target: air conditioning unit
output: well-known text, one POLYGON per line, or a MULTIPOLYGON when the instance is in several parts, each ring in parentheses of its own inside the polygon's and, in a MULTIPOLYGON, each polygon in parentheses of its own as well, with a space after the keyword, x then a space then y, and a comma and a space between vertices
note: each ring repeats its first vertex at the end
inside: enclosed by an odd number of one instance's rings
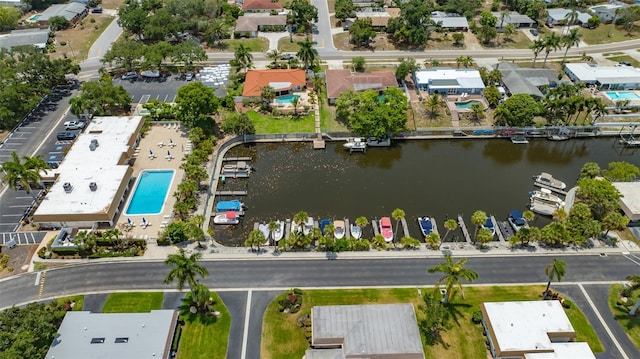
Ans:
POLYGON ((90 145, 90 147, 89 145, 91 151, 95 151, 95 150, 99 145, 97 139, 92 139, 90 145))
POLYGON ((96 182, 90 182, 89 185, 89 187, 91 191, 95 191, 97 190, 97 186, 96 182))
POLYGON ((63 184, 63 188, 66 193, 70 193, 72 191, 72 187, 71 183, 67 182, 63 184))

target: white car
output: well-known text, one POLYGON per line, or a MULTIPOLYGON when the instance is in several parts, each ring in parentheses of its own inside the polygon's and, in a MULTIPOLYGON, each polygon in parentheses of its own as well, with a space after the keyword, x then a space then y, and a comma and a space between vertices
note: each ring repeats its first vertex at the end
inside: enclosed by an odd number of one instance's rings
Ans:
POLYGON ((75 130, 84 128, 85 124, 84 122, 76 120, 72 120, 74 121, 66 121, 64 124, 65 130, 75 130))

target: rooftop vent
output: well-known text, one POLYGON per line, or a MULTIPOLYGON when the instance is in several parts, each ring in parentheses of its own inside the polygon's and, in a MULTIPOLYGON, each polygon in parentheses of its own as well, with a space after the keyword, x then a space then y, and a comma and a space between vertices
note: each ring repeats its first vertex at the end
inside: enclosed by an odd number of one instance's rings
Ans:
POLYGON ((119 337, 115 339, 115 343, 128 343, 129 338, 127 337, 119 337))
POLYGON ((99 144, 97 139, 92 139, 89 146, 91 151, 95 151, 96 148, 99 147, 99 144))
POLYGON ((89 185, 89 187, 91 191, 95 191, 97 190, 97 186, 96 182, 90 182, 89 185))
POLYGON ((63 184, 63 188, 66 193, 70 193, 72 191, 72 187, 71 183, 67 182, 66 182, 63 184))
POLYGON ((92 338, 91 340, 91 344, 101 344, 105 342, 105 338, 103 337, 101 338, 92 338))

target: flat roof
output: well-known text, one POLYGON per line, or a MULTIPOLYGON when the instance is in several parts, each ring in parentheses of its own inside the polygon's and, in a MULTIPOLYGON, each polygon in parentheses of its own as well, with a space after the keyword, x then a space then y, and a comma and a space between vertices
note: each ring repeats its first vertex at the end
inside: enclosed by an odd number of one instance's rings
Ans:
POLYGON ((413 304, 377 304, 375 305, 357 305, 315 306, 312 310, 312 344, 315 349, 324 346, 342 346, 344 356, 375 357, 381 355, 404 354, 403 358, 424 358, 422 343, 417 324, 413 304))
POLYGON ((619 191, 622 196, 619 201, 623 203, 625 208, 633 213, 626 213, 632 220, 640 214, 640 182, 612 182, 612 185, 619 191))
POLYGON ((154 310, 148 313, 92 313, 87 311, 67 312, 53 342, 50 347, 45 359, 98 359, 107 358, 130 359, 153 358, 166 358, 171 345, 176 324, 177 314, 175 310, 154 310))
POLYGON ((577 358, 584 359, 595 359, 595 356, 586 342, 571 342, 569 343, 552 343, 551 345, 554 351, 550 353, 525 353, 524 359, 573 359, 577 358))
POLYGON ((118 190, 123 180, 129 181, 125 176, 129 167, 128 163, 120 163, 123 153, 129 151, 132 137, 138 136, 138 129, 143 121, 142 116, 127 116, 123 117, 95 117, 87 126, 84 133, 80 134, 77 138, 57 170, 59 174, 57 181, 52 186, 33 216, 73 214, 89 214, 106 213, 111 205, 118 190), (97 140, 98 146, 93 152, 90 148, 91 140, 97 140), (72 188, 70 192, 65 192, 64 183, 69 183, 72 188), (88 185, 93 182, 97 185, 97 191, 92 191, 88 185))
POLYGON ((574 333, 575 331, 563 309, 561 303, 556 300, 540 301, 488 302, 482 304, 488 317, 484 319, 489 321, 501 352, 553 350, 548 333, 574 333))
POLYGON ((630 66, 601 66, 585 63, 569 63, 564 65, 570 72, 574 74, 579 81, 589 82, 598 81, 602 83, 640 83, 640 70, 630 66))
POLYGON ((425 69, 414 72, 418 85, 431 85, 431 83, 452 84, 455 80, 458 86, 450 86, 448 87, 471 88, 485 88, 485 86, 478 70, 472 69, 434 68, 436 69, 425 69), (442 80, 453 80, 448 82, 442 80))

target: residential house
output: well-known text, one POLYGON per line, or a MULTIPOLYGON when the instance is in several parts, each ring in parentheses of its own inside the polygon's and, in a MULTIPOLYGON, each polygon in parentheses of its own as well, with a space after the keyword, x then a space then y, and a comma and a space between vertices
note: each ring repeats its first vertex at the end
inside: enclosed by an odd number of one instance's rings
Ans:
POLYGON ((83 4, 75 2, 64 4, 56 4, 49 6, 46 10, 42 12, 36 22, 41 25, 48 25, 50 18, 58 16, 62 17, 74 24, 83 18, 88 14, 88 8, 83 4))
MULTIPOLYGON (((552 8, 547 10, 548 15, 545 19, 545 23, 549 23, 553 25, 564 25, 567 19, 567 15, 573 11, 571 9, 561 8, 552 8)), ((577 16, 576 25, 586 24, 592 16, 590 14, 578 11, 577 12, 578 18, 577 16)))
POLYGON ((270 31, 283 31, 286 29, 287 21, 287 17, 283 15, 268 16, 260 16, 263 14, 250 14, 239 16, 236 23, 235 32, 237 36, 256 37, 258 36, 258 32, 267 29, 270 31))
POLYGON ((418 89, 427 91, 430 94, 437 93, 443 95, 459 95, 464 93, 471 94, 481 94, 485 86, 478 70, 472 69, 433 68, 416 71, 414 74, 414 81, 418 89))
POLYGON ((275 2, 271 0, 243 0, 241 8, 246 13, 270 13, 271 11, 282 12, 284 8, 284 3, 279 1, 275 2))
POLYGON ((51 31, 48 27, 41 29, 37 28, 31 29, 13 30, 10 34, 6 35, 0 36, 0 49, 4 49, 11 50, 12 48, 24 46, 32 46, 42 50, 45 49, 49 41, 51 31))
POLYGON ((454 13, 447 13, 440 11, 435 11, 431 13, 431 19, 434 23, 439 24, 440 28, 450 31, 468 31, 469 25, 467 18, 454 13))
POLYGON ((616 12, 619 9, 624 9, 630 6, 625 3, 614 1, 612 2, 589 7, 589 9, 593 14, 599 18, 602 23, 609 23, 613 22, 616 17, 616 12))
POLYGON ((483 317, 483 323, 492 356, 496 359, 576 359, 596 359, 587 342, 576 342, 576 333, 559 300, 538 301, 494 302, 483 302, 480 307, 483 317))
POLYGON ((512 11, 503 18, 501 12, 492 12, 493 16, 497 17, 496 30, 501 31, 509 24, 514 24, 516 28, 531 28, 537 26, 537 22, 526 15, 522 15, 515 11, 512 11))
POLYGON ((4 5, 18 7, 28 7, 27 3, 26 5, 22 0, 0 0, 0 5, 4 5))
POLYGON ((622 196, 618 200, 619 203, 626 216, 636 225, 640 222, 640 182, 612 182, 612 184, 622 196))
POLYGON ((599 66, 594 64, 582 63, 569 63, 565 64, 564 71, 572 81, 586 84, 588 86, 594 86, 601 90, 640 90, 640 70, 630 66, 599 66))
POLYGON ((368 90, 372 90, 381 92, 390 87, 396 87, 398 83, 393 71, 378 71, 367 73, 352 72, 348 69, 332 70, 330 69, 326 71, 326 83, 328 102, 333 105, 340 94, 348 90, 353 90, 359 92, 368 90))
POLYGON ((272 87, 275 91, 277 97, 291 94, 295 92, 303 91, 306 87, 306 78, 305 71, 301 69, 269 69, 265 70, 249 70, 246 76, 242 96, 246 98, 260 99, 262 88, 268 86, 272 87))
POLYGON ((372 28, 379 30, 384 30, 387 26, 390 19, 398 17, 400 14, 400 9, 398 8, 365 7, 367 8, 360 8, 358 12, 356 12, 356 19, 364 19, 368 18, 371 19, 372 28))
POLYGON ((540 89, 544 86, 548 86, 557 82, 557 74, 555 70, 543 68, 521 68, 516 64, 509 62, 501 62, 496 65, 496 69, 500 71, 502 75, 502 83, 509 95, 518 94, 528 94, 539 99, 543 98, 544 96, 540 89))
POLYGON ((165 359, 172 358, 171 348, 177 326, 178 314, 175 310, 153 310, 148 313, 93 313, 86 311, 71 311, 67 312, 44 359, 97 359, 106 358, 131 359, 150 358, 165 359))
POLYGON ((383 304, 379 305, 351 305, 317 306, 313 307, 311 315, 312 331, 311 348, 305 352, 305 359, 349 359, 354 358, 401 359, 424 359, 424 352, 413 306, 409 304, 383 304))

